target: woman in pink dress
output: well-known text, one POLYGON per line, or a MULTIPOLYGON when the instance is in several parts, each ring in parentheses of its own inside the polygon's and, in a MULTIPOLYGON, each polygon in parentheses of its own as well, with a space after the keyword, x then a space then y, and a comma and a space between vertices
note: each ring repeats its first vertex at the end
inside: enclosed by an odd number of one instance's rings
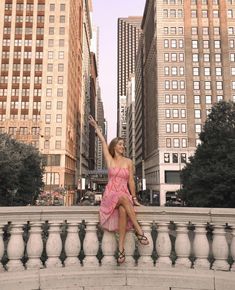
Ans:
POLYGON ((131 160, 124 157, 124 139, 118 137, 113 139, 108 146, 105 139, 100 130, 96 122, 92 116, 89 116, 89 124, 95 128, 98 137, 102 144, 103 152, 108 168, 108 183, 105 189, 100 207, 100 222, 103 229, 110 231, 117 231, 119 234, 118 251, 118 255, 117 259, 118 263, 123 263, 125 259, 124 240, 125 242, 126 231, 134 227, 136 236, 139 242, 143 245, 148 245, 149 242, 143 231, 137 221, 134 206, 141 206, 137 199, 135 191, 135 186, 133 174, 133 165, 131 160), (127 189, 129 184, 129 190, 127 189))

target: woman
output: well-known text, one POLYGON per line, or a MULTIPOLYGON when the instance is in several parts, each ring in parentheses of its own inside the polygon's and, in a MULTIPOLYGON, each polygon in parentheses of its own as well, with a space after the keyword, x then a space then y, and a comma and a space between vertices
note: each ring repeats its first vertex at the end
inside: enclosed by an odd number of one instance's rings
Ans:
POLYGON ((117 259, 118 263, 123 263, 125 259, 124 240, 125 242, 126 231, 134 227, 136 236, 139 242, 143 245, 148 245, 149 242, 143 231, 137 221, 134 206, 141 206, 137 199, 135 191, 135 186, 133 174, 133 165, 131 160, 124 157, 124 140, 118 137, 113 139, 108 147, 105 139, 100 130, 96 122, 92 116, 89 116, 89 124, 94 127, 98 137, 102 144, 103 152, 108 168, 108 183, 104 192, 100 207, 100 221, 102 228, 111 231, 118 231, 119 235, 118 250, 118 255, 117 259), (129 184, 129 191, 127 185, 127 184, 129 184))

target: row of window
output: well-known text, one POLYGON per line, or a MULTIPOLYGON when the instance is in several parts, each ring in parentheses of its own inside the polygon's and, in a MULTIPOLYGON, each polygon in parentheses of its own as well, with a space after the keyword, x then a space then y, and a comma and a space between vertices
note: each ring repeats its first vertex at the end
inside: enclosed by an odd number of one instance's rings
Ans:
POLYGON ((163 0, 163 4, 168 4, 173 5, 177 4, 182 5, 183 4, 183 0, 163 0))
POLYGON ((186 153, 171 153, 173 154, 168 153, 164 153, 164 163, 180 163, 178 162, 182 163, 186 163, 187 160, 186 159, 187 156, 186 153))
MULTIPOLYGON (((14 46, 21 46, 19 47, 26 46, 32 46, 32 40, 24 39, 26 40, 19 39, 15 39, 14 44, 14 46)), ((3 46, 10 46, 10 39, 3 39, 3 46)), ((43 45, 43 40, 36 40, 36 47, 42 47, 43 45)), ((48 42, 48 46, 53 48, 55 40, 53 39, 49 39, 48 42)), ((59 39, 59 47, 63 47, 64 45, 65 40, 63 39, 59 39)))
MULTIPOLYGON (((56 140, 55 143, 55 149, 61 149, 61 140, 56 140)), ((51 141, 48 140, 44 141, 44 149, 50 149, 50 142, 51 141)))
MULTIPOLYGON (((16 58, 22 58, 20 57, 27 58, 32 58, 32 52, 30 51, 20 52, 22 51, 14 51, 13 57, 16 58)), ((36 51, 35 54, 35 58, 38 59, 43 59, 43 52, 41 51, 36 51)), ((3 51, 2 54, 2 58, 10 58, 10 52, 8 51, 3 51)), ((64 59, 64 51, 58 51, 58 55, 57 53, 58 59, 64 59)), ((54 56, 54 55, 53 51, 51 55, 50 53, 50 57, 54 56)), ((49 54, 48 55, 49 57, 49 54)))
MULTIPOLYGON (((20 71, 21 67, 21 64, 19 63, 14 63, 13 66, 13 71, 20 71)), ((32 64, 23 64, 23 70, 26 71, 31 71, 32 64)), ((59 63, 57 66, 58 73, 59 72, 63 72, 64 70, 64 65, 63 63, 59 63)), ((35 64, 34 69, 36 71, 42 71, 43 67, 43 65, 41 64, 35 64)), ((1 69, 1 71, 8 71, 9 69, 9 64, 2 64, 1 69)), ((53 64, 48 64, 47 66, 47 70, 49 71, 53 71, 53 64)))
MULTIPOLYGON (((199 11, 195 9, 196 10, 191 10, 191 17, 194 18, 198 18, 196 17, 201 16, 203 18, 208 18, 209 14, 208 10, 201 10, 200 14, 199 16, 199 11)), ((234 18, 234 13, 233 9, 228 9, 227 12, 227 17, 230 18, 234 18)), ((219 10, 213 10, 212 13, 212 17, 214 18, 218 18, 220 17, 219 12, 219 10)))
POLYGON ((181 9, 163 9, 163 17, 166 18, 177 18, 175 17, 179 18, 182 18, 183 16, 183 10, 181 9))
POLYGON ((170 123, 166 123, 165 128, 165 132, 168 133, 186 133, 186 124, 182 123, 184 124, 173 123, 173 124, 170 123))
MULTIPOLYGON (((25 10, 25 8, 29 11, 33 11, 34 7, 34 4, 27 3, 25 6, 23 3, 17 3, 16 6, 16 10, 21 11, 25 10)), ((5 6, 5 10, 12 10, 13 8, 13 4, 11 3, 6 3, 5 6)), ((44 11, 45 9, 45 4, 38 4, 37 6, 37 10, 40 11, 44 11)), ((55 11, 56 5, 54 4, 50 4, 49 9, 51 11, 55 11)), ((60 11, 65 11, 66 7, 66 5, 64 4, 60 4, 60 11)))
MULTIPOLYGON (((17 109, 19 108, 24 109, 28 109, 29 107, 29 102, 24 101, 20 102, 16 101, 12 101, 10 104, 10 108, 13 109, 17 109)), ((56 105, 56 109, 58 110, 62 110, 63 108, 63 102, 61 101, 57 101, 56 105)), ((33 109, 36 109, 40 110, 41 108, 41 102, 33 102, 33 109)), ((50 101, 46 101, 46 109, 51 110, 52 108, 52 102, 50 101)), ((0 109, 6 109, 6 102, 4 101, 0 101, 0 109)))
POLYGON ((185 89, 185 81, 183 80, 165 80, 165 87, 164 85, 165 90, 170 90, 170 89, 174 90, 178 90, 178 89, 182 90, 185 89))
MULTIPOLYGON (((22 92, 22 96, 30 96, 30 89, 22 89, 21 94, 22 92)), ((8 90, 6 89, 1 89, 0 87, 0 96, 7 96, 8 92, 8 90)), ((57 88, 57 97, 63 97, 63 88, 57 88)), ((40 89, 34 89, 34 96, 41 96, 42 94, 42 90, 40 89)), ((48 97, 52 97, 52 90, 51 88, 47 88, 46 91, 46 96, 48 97)), ((19 96, 19 89, 12 89, 12 93, 11 91, 12 96, 19 96)))
POLYGON ((182 118, 186 118, 186 109, 166 109, 165 112, 165 117, 168 118, 177 118, 181 117, 182 118))
MULTIPOLYGON (((18 114, 11 114, 10 116, 10 120, 29 120, 29 119, 33 121, 34 122, 39 122, 41 118, 41 116, 39 114, 30 116, 27 114, 21 114, 18 118, 18 114)), ((6 121, 6 115, 4 114, 0 114, 0 121, 6 121)))
POLYGON ((183 39, 179 39, 179 40, 174 39, 168 40, 170 39, 164 39, 164 48, 184 48, 184 41, 183 39))
MULTIPOLYGON (((27 35, 31 35, 33 32, 33 28, 31 27, 25 27, 23 30, 23 27, 17 27, 16 26, 14 34, 23 34, 23 32, 27 35)), ((37 27, 36 30, 36 34, 39 35, 43 35, 44 33, 44 28, 40 27, 37 27)), ((4 27, 3 32, 5 34, 11 34, 11 27, 4 27)), ((59 27, 59 35, 65 35, 65 27, 59 27)), ((54 35, 55 33, 55 28, 53 27, 49 27, 49 35, 54 35)))
POLYGON ((184 31, 183 27, 165 27, 164 26, 163 31, 165 35, 170 35, 168 34, 173 35, 178 35, 176 34, 181 35, 185 34, 184 33, 184 31))
POLYGON ((186 148, 187 146, 187 138, 166 138, 166 147, 169 148, 173 147, 174 148, 186 148))
MULTIPOLYGON (((46 124, 50 124, 52 121, 52 115, 50 114, 45 114, 45 122, 46 124)), ((56 123, 62 123, 62 114, 56 114, 56 123)))
MULTIPOLYGON (((221 47, 221 41, 219 40, 215 40, 213 41, 214 45, 215 50, 216 49, 220 49, 221 47)), ((192 40, 192 49, 198 49, 199 47, 199 41, 197 40, 192 40)), ((209 40, 205 40, 207 41, 203 41, 203 48, 209 48, 209 44, 211 43, 212 45, 212 41, 209 42, 209 40)))

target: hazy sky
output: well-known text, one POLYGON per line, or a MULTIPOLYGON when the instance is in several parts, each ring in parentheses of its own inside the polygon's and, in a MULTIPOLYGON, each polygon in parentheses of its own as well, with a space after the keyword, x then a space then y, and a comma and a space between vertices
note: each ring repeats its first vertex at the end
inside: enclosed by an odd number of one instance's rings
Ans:
POLYGON ((93 21, 94 25, 98 26, 100 31, 99 62, 99 77, 101 90, 101 94, 104 105, 104 109, 105 117, 108 122, 108 141, 109 141, 116 136, 117 102, 117 20, 119 17, 138 16, 142 16, 144 11, 145 4, 145 0, 92 0, 93 6, 93 21))

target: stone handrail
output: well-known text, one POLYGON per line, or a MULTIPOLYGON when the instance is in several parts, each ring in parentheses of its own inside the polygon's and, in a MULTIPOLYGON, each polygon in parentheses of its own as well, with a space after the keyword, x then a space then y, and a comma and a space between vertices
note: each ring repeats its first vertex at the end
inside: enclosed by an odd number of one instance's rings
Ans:
MULTIPOLYGON (((98 227, 98 207, 93 206, 55 207, 4 207, 0 208, 0 271, 19 271, 33 269, 76 266, 81 267, 96 267, 100 265, 105 267, 117 264, 115 257, 117 246, 117 237, 114 233, 97 231, 98 227)), ((235 209, 186 208, 160 207, 138 207, 137 212, 137 217, 146 235, 150 241, 150 246, 143 246, 137 243, 133 230, 127 233, 125 246, 126 254, 126 265, 142 267, 179 268, 210 269, 228 271, 235 271, 235 209), (139 255, 133 255, 137 251, 139 255)))

